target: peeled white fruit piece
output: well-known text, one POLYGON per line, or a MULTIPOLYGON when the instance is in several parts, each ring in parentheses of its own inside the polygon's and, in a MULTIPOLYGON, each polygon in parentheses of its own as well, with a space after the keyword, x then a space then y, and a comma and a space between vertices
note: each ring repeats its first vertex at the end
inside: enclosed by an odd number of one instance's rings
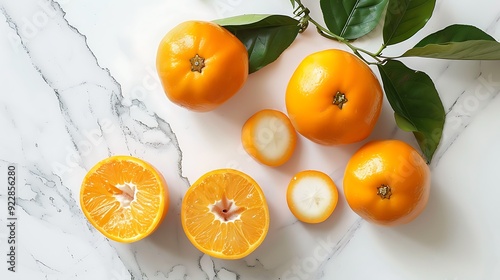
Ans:
POLYGON ((295 130, 287 116, 283 113, 277 110, 265 109, 256 113, 247 120, 243 126, 242 131, 242 139, 243 147, 249 155, 260 163, 270 166, 278 166, 283 164, 289 160, 293 153, 296 145, 297 138, 295 130))
POLYGON ((314 170, 306 170, 298 173, 293 177, 288 186, 287 193, 287 202, 291 212, 300 221, 308 223, 319 223, 324 221, 333 213, 338 201, 338 191, 336 186, 332 179, 329 176, 322 172, 314 170))

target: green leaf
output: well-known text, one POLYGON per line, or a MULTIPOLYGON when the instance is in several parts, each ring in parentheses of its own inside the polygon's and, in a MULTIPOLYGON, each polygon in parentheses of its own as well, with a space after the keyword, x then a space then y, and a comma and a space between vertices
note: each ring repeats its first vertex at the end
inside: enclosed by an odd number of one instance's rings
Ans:
POLYGON ((413 132, 422 151, 429 164, 440 141, 445 120, 445 115, 444 108, 434 84, 428 75, 422 72, 413 70, 409 68, 399 61, 391 60, 386 63, 378 66, 387 98, 395 113, 397 124, 401 129, 413 132))
MULTIPOLYGON (((225 27, 228 26, 242 26, 242 28, 247 27, 247 25, 250 29, 252 24, 259 24, 259 23, 267 18, 271 18, 271 21, 273 16, 274 15, 264 14, 246 14, 242 15, 231 17, 214 20, 213 22, 225 27)), ((262 26, 266 25, 262 22, 262 26)))
POLYGON ((383 12, 387 4, 388 0, 320 0, 321 8, 326 25, 330 31, 337 35, 349 40, 353 40, 361 37, 367 34, 376 27, 380 20, 383 12))
POLYGON ((447 27, 441 30, 429 35, 416 44, 415 47, 423 47, 429 44, 444 44, 452 42, 462 42, 472 40, 481 40, 496 41, 493 37, 476 27, 476 26, 455 24, 447 27))
POLYGON ((228 30, 236 36, 246 46, 249 56, 249 73, 252 73, 274 61, 288 48, 295 39, 299 32, 299 21, 284 15, 243 15, 234 17, 222 19, 214 21, 228 30))
POLYGON ((396 123, 398 126, 400 128, 405 131, 410 132, 417 131, 417 128, 407 119, 396 112, 394 112, 394 116, 396 121, 396 123))
POLYGON ((411 49, 405 52, 402 56, 407 57, 414 56, 445 59, 468 60, 500 60, 500 43, 483 31, 474 26, 466 25, 451 25, 424 38, 411 49))
POLYGON ((403 56, 406 57, 414 56, 432 58, 460 60, 500 60, 500 43, 495 41, 477 40, 473 40, 473 41, 457 42, 446 44, 430 44, 420 48, 413 48, 404 53, 403 56))
POLYGON ((385 45, 391 45, 399 43, 406 40, 411 37, 423 27, 424 27, 427 22, 430 18, 434 9, 436 0, 389 0, 383 29, 383 40, 385 45))

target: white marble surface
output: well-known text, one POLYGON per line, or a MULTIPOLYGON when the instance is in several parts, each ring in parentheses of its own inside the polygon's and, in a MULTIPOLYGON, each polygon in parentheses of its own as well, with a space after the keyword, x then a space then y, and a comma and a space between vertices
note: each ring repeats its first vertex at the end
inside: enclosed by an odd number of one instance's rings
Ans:
MULTIPOLYGON (((297 150, 290 162, 277 169, 256 164, 243 150, 239 138, 241 126, 250 115, 262 108, 284 109, 284 90, 294 68, 304 56, 317 50, 345 47, 321 37, 310 28, 273 64, 251 75, 245 87, 233 98, 215 111, 203 114, 190 112, 171 104, 163 94, 154 67, 157 44, 165 32, 181 21, 189 19, 208 20, 245 13, 269 13, 292 14, 289 0, 269 1, 218 0, 152 1, 1 0, 0 19, 0 181, 0 279, 221 279, 394 279, 479 280, 500 279, 500 190, 498 180, 500 149, 500 83, 499 62, 461 62, 411 58, 404 61, 408 66, 427 72, 436 84, 447 112, 447 121, 442 142, 432 165, 432 189, 428 206, 421 216, 411 224, 394 228, 375 226, 361 220, 349 209, 342 196, 342 178, 346 161, 362 143, 338 147, 320 147, 300 137, 297 150), (190 244, 180 226, 179 204, 188 185, 208 170, 231 166, 248 173, 260 183, 268 199, 272 219, 269 234, 261 247, 243 260, 223 261, 203 255, 190 244), (109 241, 87 223, 79 207, 79 186, 86 171, 100 159, 115 154, 128 154, 144 158, 159 168, 170 186, 171 204, 167 218, 153 235, 137 243, 126 245, 109 241), (286 185, 293 174, 304 169, 318 169, 330 175, 338 185, 341 198, 333 215, 323 224, 309 225, 298 222, 288 210, 285 198, 286 185), (7 272, 7 231, 6 166, 12 162, 18 165, 17 273, 7 272)), ((453 23, 473 24, 500 40, 500 9, 494 0, 458 1, 439 0, 432 19, 413 39, 387 49, 387 54, 400 54, 426 35, 453 23)), ((396 128, 390 107, 386 101, 377 126, 370 139, 397 138, 415 145, 412 136, 396 128)), ((380 42, 379 30, 356 43, 375 51, 380 42)), ((304 1, 320 19, 317 1, 304 1)))

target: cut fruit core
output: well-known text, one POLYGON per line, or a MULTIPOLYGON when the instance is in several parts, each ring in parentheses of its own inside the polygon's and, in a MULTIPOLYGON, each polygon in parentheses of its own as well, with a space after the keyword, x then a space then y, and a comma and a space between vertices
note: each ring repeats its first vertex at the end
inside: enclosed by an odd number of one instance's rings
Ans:
POLYGON ((118 184, 115 186, 120 192, 113 195, 120 203, 121 207, 130 207, 130 204, 135 200, 137 191, 137 187, 135 184, 131 183, 126 183, 122 184, 118 184))
POLYGON ((240 215, 245 209, 244 207, 240 207, 235 204, 234 200, 223 197, 222 199, 209 206, 210 211, 214 214, 216 218, 222 222, 232 222, 240 219, 240 215))

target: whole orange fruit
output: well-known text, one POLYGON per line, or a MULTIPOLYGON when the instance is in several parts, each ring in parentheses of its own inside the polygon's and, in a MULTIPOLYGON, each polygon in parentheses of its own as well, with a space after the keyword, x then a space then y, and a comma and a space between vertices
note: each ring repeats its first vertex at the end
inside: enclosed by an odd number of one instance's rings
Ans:
POLYGON ((183 199, 181 209, 181 219, 184 232, 193 245, 202 252, 211 256, 223 259, 239 259, 245 257, 258 248, 265 238, 269 229, 270 217, 268 206, 263 191, 254 179, 240 171, 232 169, 216 169, 208 172, 201 176, 187 191, 183 199))
POLYGON ((194 111, 204 112, 212 110, 226 101, 239 91, 246 81, 248 74, 248 54, 246 48, 240 40, 227 30, 215 23, 202 21, 186 21, 178 25, 169 31, 160 42, 157 54, 157 70, 164 90, 168 98, 174 103, 194 111))
POLYGON ((367 64, 354 55, 345 51, 336 49, 330 49, 311 54, 304 58, 291 77, 287 87, 285 97, 287 113, 292 123, 298 132, 307 138, 320 144, 326 145, 347 144, 363 140, 370 135, 379 117, 383 98, 383 92, 378 80, 367 64))
POLYGON ((397 140, 370 141, 360 148, 351 158, 348 163, 345 171, 343 185, 345 198, 352 210, 367 221, 383 225, 396 225, 408 223, 416 218, 424 209, 428 201, 430 188, 430 170, 425 161, 415 149, 403 141, 397 140))

